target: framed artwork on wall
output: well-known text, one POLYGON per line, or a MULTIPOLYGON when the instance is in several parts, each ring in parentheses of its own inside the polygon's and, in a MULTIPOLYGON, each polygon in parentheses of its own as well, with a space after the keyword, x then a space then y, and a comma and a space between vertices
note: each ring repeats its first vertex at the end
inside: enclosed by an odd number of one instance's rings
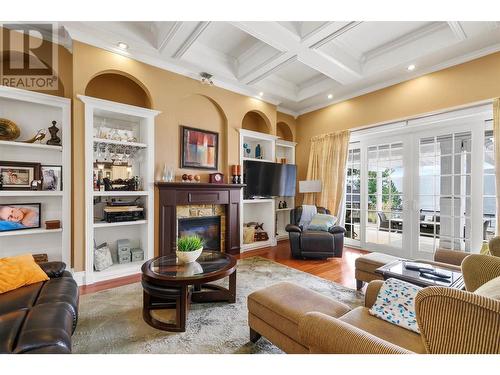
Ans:
POLYGON ((216 170, 218 169, 218 140, 219 134, 215 132, 183 126, 181 126, 181 168, 216 170))
POLYGON ((13 231, 27 229, 41 228, 41 203, 29 203, 25 204, 13 203, 11 204, 0 204, 0 232, 13 231))
POLYGON ((7 190, 30 190, 32 186, 32 181, 40 179, 40 163, 33 163, 9 161, 0 161, 0 189, 7 190))

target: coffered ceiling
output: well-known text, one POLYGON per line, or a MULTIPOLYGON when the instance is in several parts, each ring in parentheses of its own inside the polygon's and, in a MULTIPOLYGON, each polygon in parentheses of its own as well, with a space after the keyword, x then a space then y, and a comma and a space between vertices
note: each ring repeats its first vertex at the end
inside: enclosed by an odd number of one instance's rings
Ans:
POLYGON ((353 21, 311 22, 192 22, 62 22, 71 38, 126 55, 141 61, 197 79, 200 72, 212 73, 215 85, 247 95, 259 97, 263 100, 278 105, 280 111, 297 115, 428 73, 480 57, 500 50, 500 22, 361 22, 353 21), (119 41, 128 44, 126 51, 117 47, 119 41), (416 66, 412 72, 407 69, 412 64, 416 66))

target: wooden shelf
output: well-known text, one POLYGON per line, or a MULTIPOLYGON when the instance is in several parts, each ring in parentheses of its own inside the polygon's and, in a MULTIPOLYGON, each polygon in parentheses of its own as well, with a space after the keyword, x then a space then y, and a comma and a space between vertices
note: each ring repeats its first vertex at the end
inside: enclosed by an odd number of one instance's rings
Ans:
POLYGON ((241 249, 242 251, 246 251, 254 249, 272 246, 272 241, 270 240, 266 240, 268 241, 258 241, 248 244, 242 244, 241 249))
POLYGON ((103 228, 112 227, 123 226, 138 225, 147 224, 147 220, 138 220, 136 221, 128 221, 111 223, 105 222, 95 222, 93 226, 95 228, 103 228))
POLYGON ((147 144, 143 143, 133 142, 121 141, 105 139, 97 138, 93 138, 94 143, 101 143, 117 145, 128 146, 140 148, 147 148, 148 146, 147 144))
POLYGON ((29 191, 9 190, 1 190, 0 193, 0 197, 30 197, 28 196, 39 197, 47 196, 50 197, 62 197, 63 195, 63 191, 29 191))
POLYGON ((47 149, 45 150, 57 151, 61 152, 63 147, 37 143, 28 143, 12 141, 5 141, 1 140, 0 142, 0 146, 24 147, 28 148, 47 149))
POLYGON ((294 209, 293 207, 287 207, 289 208, 276 209, 276 212, 281 212, 290 211, 294 209))
POLYGON ((12 231, 0 232, 0 237, 15 236, 24 235, 22 236, 31 235, 37 235, 53 233, 58 233, 62 232, 62 228, 49 230, 47 229, 42 228, 39 228, 35 229, 30 229, 18 230, 12 231))
POLYGON ((244 199, 243 202, 245 204, 259 204, 270 203, 274 203, 274 200, 270 198, 269 199, 265 198, 267 199, 244 199))
POLYGON ((106 269, 101 271, 97 271, 93 270, 93 277, 96 282, 115 278, 130 275, 136 273, 140 273, 142 265, 146 260, 142 260, 134 262, 126 263, 116 263, 106 269))
POLYGON ((103 191, 105 192, 98 191, 94 191, 93 194, 95 196, 148 196, 150 192, 146 191, 103 191))

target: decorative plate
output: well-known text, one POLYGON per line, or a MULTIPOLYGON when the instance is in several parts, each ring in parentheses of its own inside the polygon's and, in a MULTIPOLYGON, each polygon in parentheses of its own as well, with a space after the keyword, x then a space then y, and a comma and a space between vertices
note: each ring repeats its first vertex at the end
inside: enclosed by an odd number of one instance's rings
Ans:
POLYGON ((20 136, 20 130, 18 126, 12 121, 7 119, 1 118, 0 119, 0 140, 12 141, 16 139, 20 136))

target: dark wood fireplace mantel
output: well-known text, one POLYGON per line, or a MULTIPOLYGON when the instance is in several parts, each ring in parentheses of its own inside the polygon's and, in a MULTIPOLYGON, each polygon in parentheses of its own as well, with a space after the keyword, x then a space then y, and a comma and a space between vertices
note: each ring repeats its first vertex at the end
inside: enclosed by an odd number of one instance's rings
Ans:
POLYGON ((225 239, 226 247, 226 251, 231 254, 240 254, 240 212, 241 190, 245 185, 243 184, 222 184, 200 183, 160 182, 156 182, 155 185, 159 191, 159 256, 175 253, 177 244, 177 223, 176 206, 183 205, 216 204, 225 206, 226 224, 225 239))

